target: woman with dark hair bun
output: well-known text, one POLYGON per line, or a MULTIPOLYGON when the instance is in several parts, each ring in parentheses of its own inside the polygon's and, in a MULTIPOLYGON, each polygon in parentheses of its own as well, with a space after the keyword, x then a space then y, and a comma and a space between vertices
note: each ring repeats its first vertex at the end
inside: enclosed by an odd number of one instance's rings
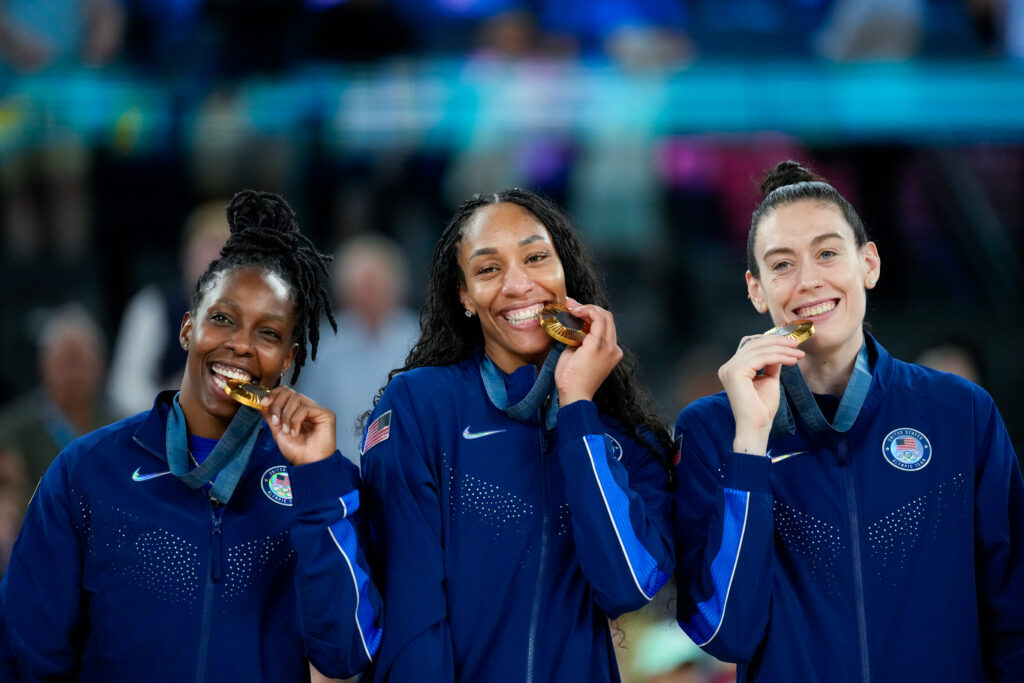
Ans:
POLYGON ((315 358, 320 311, 330 312, 320 279, 330 258, 319 253, 299 230, 293 211, 279 195, 243 190, 227 206, 231 238, 198 281, 178 337, 188 359, 180 390, 158 394, 152 409, 72 441, 39 483, 0 589, 0 678, 5 681, 308 681, 310 662, 327 676, 353 676, 369 662, 379 644, 379 600, 357 540, 365 533, 359 520, 359 472, 335 448, 335 415, 279 382, 290 369, 295 380, 305 360, 307 342, 315 358), (240 391, 250 397, 244 406, 231 397, 240 391))
POLYGON ((983 389, 961 378, 897 360, 864 329, 866 291, 876 287, 881 269, 879 253, 852 206, 828 183, 793 161, 777 164, 762 184, 763 199, 753 214, 748 241, 747 291, 754 307, 779 327, 804 318, 814 324, 809 339, 770 334, 743 337, 735 354, 718 370, 725 392, 696 401, 681 412, 675 427, 680 450, 675 508, 679 623, 697 644, 720 659, 739 663, 738 681, 953 681, 1024 680, 1024 488, 1016 455, 995 405, 983 389))
POLYGON ((403 367, 393 372, 364 429, 362 455, 375 544, 381 554, 387 627, 371 677, 379 681, 618 681, 608 620, 647 603, 671 573, 669 441, 617 340, 615 324, 588 257, 566 215, 549 201, 521 189, 498 194, 474 197, 459 207, 437 244, 421 324, 422 333, 403 367), (565 303, 590 328, 579 347, 562 349, 539 325, 542 307, 565 303))

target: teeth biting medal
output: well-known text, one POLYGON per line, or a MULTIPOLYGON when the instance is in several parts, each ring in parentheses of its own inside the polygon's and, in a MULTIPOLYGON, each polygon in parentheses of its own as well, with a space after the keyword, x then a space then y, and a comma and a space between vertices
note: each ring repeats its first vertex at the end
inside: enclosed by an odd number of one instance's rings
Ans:
POLYGON ((585 336, 589 331, 590 326, 589 322, 573 315, 568 311, 567 307, 561 304, 549 304, 542 309, 539 315, 541 327, 553 338, 572 347, 580 346, 585 336))
POLYGON ((269 389, 257 384, 240 380, 231 379, 226 382, 225 392, 232 398, 239 403, 260 411, 262 400, 271 393, 269 389))
POLYGON ((764 335, 776 335, 789 337, 796 340, 801 343, 807 340, 814 332, 814 326, 812 321, 804 319, 798 319, 782 325, 774 327, 764 333, 764 335))

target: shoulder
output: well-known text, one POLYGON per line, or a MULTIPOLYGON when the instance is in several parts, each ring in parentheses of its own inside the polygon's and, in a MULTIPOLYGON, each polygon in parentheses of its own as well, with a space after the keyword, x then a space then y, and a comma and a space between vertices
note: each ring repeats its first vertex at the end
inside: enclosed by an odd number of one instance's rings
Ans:
POLYGON ((733 421, 732 412, 728 399, 724 391, 716 394, 699 398, 688 405, 680 413, 676 422, 677 429, 690 428, 696 425, 700 424, 712 427, 731 425, 733 421))
POLYGON ((968 406, 987 406, 993 403, 989 394, 980 386, 955 374, 939 371, 912 363, 893 358, 892 363, 891 378, 892 388, 900 392, 908 392, 925 402, 955 410, 962 410, 968 406))
POLYGON ((450 395, 463 396, 467 388, 475 382, 479 383, 479 374, 474 363, 464 361, 458 364, 443 366, 428 366, 411 369, 394 377, 384 391, 384 396, 393 402, 411 400, 421 405, 450 395))

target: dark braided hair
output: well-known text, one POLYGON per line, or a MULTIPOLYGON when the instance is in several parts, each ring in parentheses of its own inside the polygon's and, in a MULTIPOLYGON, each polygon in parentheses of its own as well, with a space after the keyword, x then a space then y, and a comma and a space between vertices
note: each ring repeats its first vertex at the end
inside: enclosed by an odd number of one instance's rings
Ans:
POLYGON ((319 253, 309 239, 299 231, 295 213, 284 198, 274 193, 245 190, 236 193, 226 209, 231 234, 217 258, 198 279, 192 298, 191 306, 193 314, 197 311, 202 296, 223 273, 251 266, 262 268, 282 278, 289 285, 291 298, 295 304, 296 321, 292 341, 299 345, 290 382, 295 383, 305 362, 307 339, 311 352, 311 358, 315 361, 319 337, 319 322, 321 310, 325 313, 333 329, 338 330, 330 306, 330 297, 320 278, 328 276, 328 264, 334 259, 330 255, 319 253))
POLYGON ((824 178, 794 161, 788 160, 780 162, 767 173, 759 186, 763 199, 753 212, 747 243, 747 268, 755 278, 760 277, 758 264, 755 252, 756 233, 760 223, 780 206, 790 204, 803 200, 808 200, 834 204, 838 208, 853 231, 856 245, 860 248, 870 240, 861 219, 851 204, 831 185, 826 182, 824 178))
MULTIPOLYGON (((420 316, 421 336, 411 350, 403 367, 390 371, 388 382, 397 374, 419 367, 452 365, 464 360, 485 344, 479 320, 466 317, 458 295, 459 285, 464 284, 458 254, 465 228, 474 214, 483 207, 500 203, 515 203, 530 212, 548 231, 563 267, 567 293, 579 301, 609 309, 609 304, 600 279, 568 216, 552 202, 532 192, 516 188, 494 194, 473 196, 459 207, 445 228, 435 248, 426 298, 420 316)), ((649 393, 635 380, 636 360, 630 351, 623 349, 624 355, 597 391, 594 400, 601 412, 616 419, 644 445, 650 447, 651 435, 656 440, 658 456, 670 471, 668 456, 671 449, 671 440, 662 422, 656 416, 649 393)), ((377 394, 375 405, 384 391, 383 387, 377 394)))

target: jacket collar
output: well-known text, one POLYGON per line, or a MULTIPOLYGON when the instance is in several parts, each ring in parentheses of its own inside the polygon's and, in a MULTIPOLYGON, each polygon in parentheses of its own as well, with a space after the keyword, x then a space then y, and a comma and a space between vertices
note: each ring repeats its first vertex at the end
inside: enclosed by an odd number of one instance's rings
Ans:
MULTIPOLYGON (((151 410, 133 434, 133 440, 144 449, 163 461, 167 463, 166 438, 166 424, 176 390, 168 390, 158 394, 151 410)), ((249 468, 265 460, 267 452, 276 449, 276 444, 265 424, 261 425, 253 451, 253 456, 249 464, 249 468)))
POLYGON ((888 378, 891 371, 891 355, 865 330, 865 340, 857 359, 855 368, 842 398, 839 409, 832 424, 823 417, 797 365, 782 368, 781 378, 783 391, 780 396, 780 405, 775 417, 771 432, 773 438, 796 433, 795 415, 799 415, 802 422, 816 433, 847 432, 861 414, 869 414, 873 412, 880 398, 881 391, 888 385, 888 378))

